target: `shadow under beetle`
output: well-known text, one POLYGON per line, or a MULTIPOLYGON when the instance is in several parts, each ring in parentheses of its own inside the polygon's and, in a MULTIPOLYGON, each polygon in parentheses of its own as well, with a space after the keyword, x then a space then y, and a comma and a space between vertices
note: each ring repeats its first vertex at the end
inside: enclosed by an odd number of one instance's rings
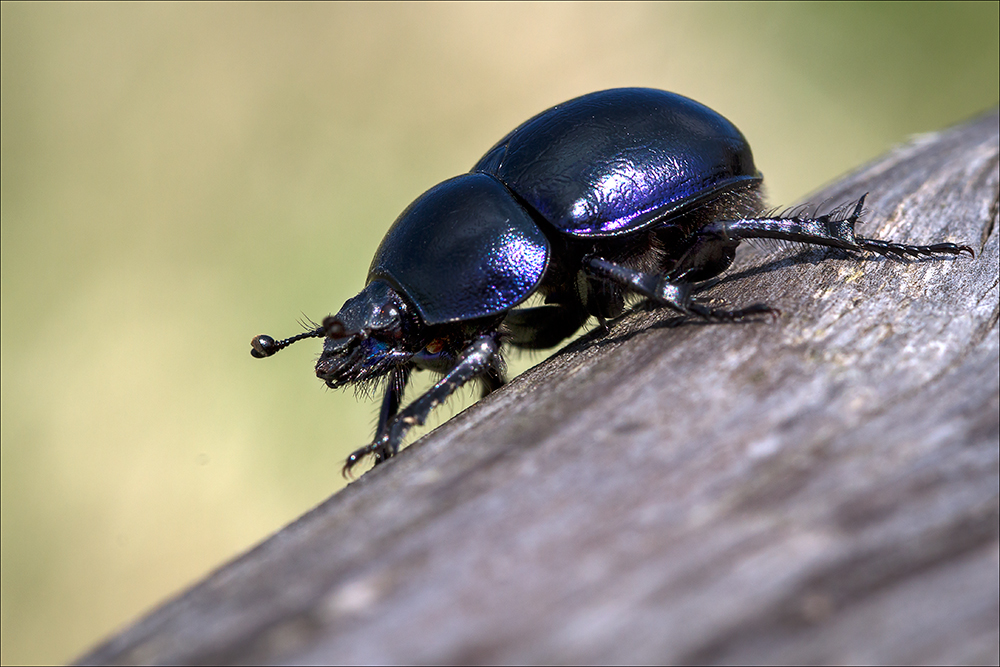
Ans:
POLYGON ((692 298, 692 286, 722 273, 730 265, 741 239, 766 238, 870 252, 898 258, 973 253, 969 247, 951 243, 917 246, 857 237, 854 232, 865 198, 824 216, 776 215, 767 211, 749 144, 736 127, 712 109, 679 95, 654 89, 628 88, 591 93, 548 109, 519 126, 488 151, 467 174, 447 180, 420 196, 395 220, 374 256, 364 290, 314 329, 279 342, 263 334, 252 340, 252 356, 262 359, 303 338, 326 338, 315 372, 330 388, 385 379, 385 390, 374 441, 349 456, 344 473, 370 453, 377 465, 396 454, 407 429, 424 422, 431 410, 467 382, 477 379, 485 396, 505 383, 501 345, 548 349, 575 332, 593 315, 601 322, 622 313, 626 294, 640 295, 684 314, 726 322, 776 311, 760 303, 732 311, 712 308, 692 298), (432 370, 444 376, 428 391, 400 410, 405 387, 414 369, 432 370), (536 292, 544 296, 544 306, 515 308, 536 292))

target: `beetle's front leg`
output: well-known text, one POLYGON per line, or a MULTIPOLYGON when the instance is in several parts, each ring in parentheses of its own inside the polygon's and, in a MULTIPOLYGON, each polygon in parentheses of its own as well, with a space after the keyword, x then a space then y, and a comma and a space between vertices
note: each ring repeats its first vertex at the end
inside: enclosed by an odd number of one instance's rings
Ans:
MULTIPOLYGON (((492 368, 499 349, 497 334, 493 332, 479 337, 468 347, 459 354, 455 364, 430 390, 417 398, 380 427, 374 442, 352 453, 345 463, 343 471, 345 475, 363 458, 373 453, 377 464, 396 454, 404 436, 412 426, 424 424, 431 410, 446 399, 467 382, 488 371, 492 368)), ((388 397, 383 403, 384 411, 389 400, 388 397)))
POLYGON ((751 315, 764 314, 776 315, 780 312, 763 304, 755 304, 743 309, 730 311, 711 308, 693 300, 691 283, 671 282, 665 276, 640 272, 597 257, 592 257, 584 261, 584 271, 595 277, 610 281, 662 304, 667 305, 684 314, 695 315, 711 320, 726 321, 736 321, 751 315))
MULTIPOLYGON (((379 418, 375 435, 376 441, 387 432, 388 425, 398 412, 412 369, 410 364, 396 366, 391 372, 388 379, 380 410, 379 418)), ((380 462, 381 458, 376 454, 376 462, 380 462)))

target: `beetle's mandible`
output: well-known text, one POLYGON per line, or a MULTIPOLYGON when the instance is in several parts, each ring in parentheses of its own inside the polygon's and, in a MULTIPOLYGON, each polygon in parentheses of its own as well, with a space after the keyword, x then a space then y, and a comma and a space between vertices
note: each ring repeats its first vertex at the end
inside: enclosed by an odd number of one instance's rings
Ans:
POLYGON ((262 359, 303 338, 325 338, 315 372, 330 388, 384 379, 385 390, 374 441, 349 456, 344 473, 369 454, 377 464, 396 454, 407 429, 426 420, 431 410, 467 382, 478 380, 484 396, 505 384, 502 346, 550 348, 579 329, 592 316, 603 322, 622 313, 627 295, 642 296, 688 316, 727 322, 776 311, 760 303, 732 311, 712 308, 692 298, 692 287, 725 271, 743 239, 766 238, 870 252, 897 258, 973 254, 968 246, 946 243, 917 246, 855 236, 864 199, 822 216, 769 214, 761 194, 762 175, 756 169, 748 142, 735 126, 715 111, 680 95, 654 89, 626 88, 592 93, 552 107, 520 125, 489 150, 468 173, 450 179, 425 192, 397 218, 374 255, 365 288, 317 328, 279 342, 263 334, 252 340, 252 355, 262 359), (400 410, 405 388, 414 369, 442 373, 441 379, 428 391, 400 410), (544 306, 516 307, 536 292, 544 297, 544 306))

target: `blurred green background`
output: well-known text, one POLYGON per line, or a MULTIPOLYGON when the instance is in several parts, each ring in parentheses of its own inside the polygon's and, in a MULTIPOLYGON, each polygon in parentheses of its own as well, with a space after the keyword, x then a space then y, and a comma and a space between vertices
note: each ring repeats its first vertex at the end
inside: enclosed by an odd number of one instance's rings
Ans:
MULTIPOLYGON (((467 169, 501 136, 539 110, 582 93, 617 86, 655 86, 691 96, 729 117, 749 138, 775 204, 789 204, 908 137, 956 123, 996 104, 998 97, 998 4, 406 4, 2 4, 2 663, 67 661, 341 488, 340 465, 348 452, 368 441, 378 405, 326 389, 311 374, 319 344, 301 343, 271 361, 253 361, 247 352, 253 334, 292 335, 302 314, 319 320, 361 289, 371 255, 391 221, 419 192, 467 169)), ((438 424, 462 406, 439 409, 438 424)), ((519 360, 521 369, 545 356, 519 360)))

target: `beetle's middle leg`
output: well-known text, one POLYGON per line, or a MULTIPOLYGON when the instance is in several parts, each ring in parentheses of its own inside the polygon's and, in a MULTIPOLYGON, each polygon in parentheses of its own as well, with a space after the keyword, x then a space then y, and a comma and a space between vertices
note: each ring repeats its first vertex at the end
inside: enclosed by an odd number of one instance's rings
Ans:
POLYGON ((502 330, 505 335, 504 339, 513 345, 527 349, 544 349, 553 347, 576 332, 589 318, 589 313, 581 306, 573 306, 562 304, 549 304, 541 306, 513 309, 504 318, 502 330))
POLYGON ((584 270, 592 276, 612 282, 685 314, 699 316, 709 320, 726 321, 737 321, 751 315, 766 314, 776 315, 780 312, 763 304, 755 304, 745 308, 732 311, 712 308, 697 302, 692 297, 693 284, 679 281, 673 282, 663 275, 640 272, 597 257, 592 257, 584 261, 584 270))
POLYGON ((469 381, 496 368, 495 359, 499 349, 496 333, 489 333, 479 337, 459 354, 455 364, 431 389, 414 400, 388 421, 384 428, 380 428, 375 440, 370 444, 353 452, 348 458, 344 467, 344 474, 349 473, 350 469, 367 455, 374 454, 377 463, 385 460, 396 454, 404 436, 411 427, 424 424, 432 409, 444 401, 459 388, 469 381))

